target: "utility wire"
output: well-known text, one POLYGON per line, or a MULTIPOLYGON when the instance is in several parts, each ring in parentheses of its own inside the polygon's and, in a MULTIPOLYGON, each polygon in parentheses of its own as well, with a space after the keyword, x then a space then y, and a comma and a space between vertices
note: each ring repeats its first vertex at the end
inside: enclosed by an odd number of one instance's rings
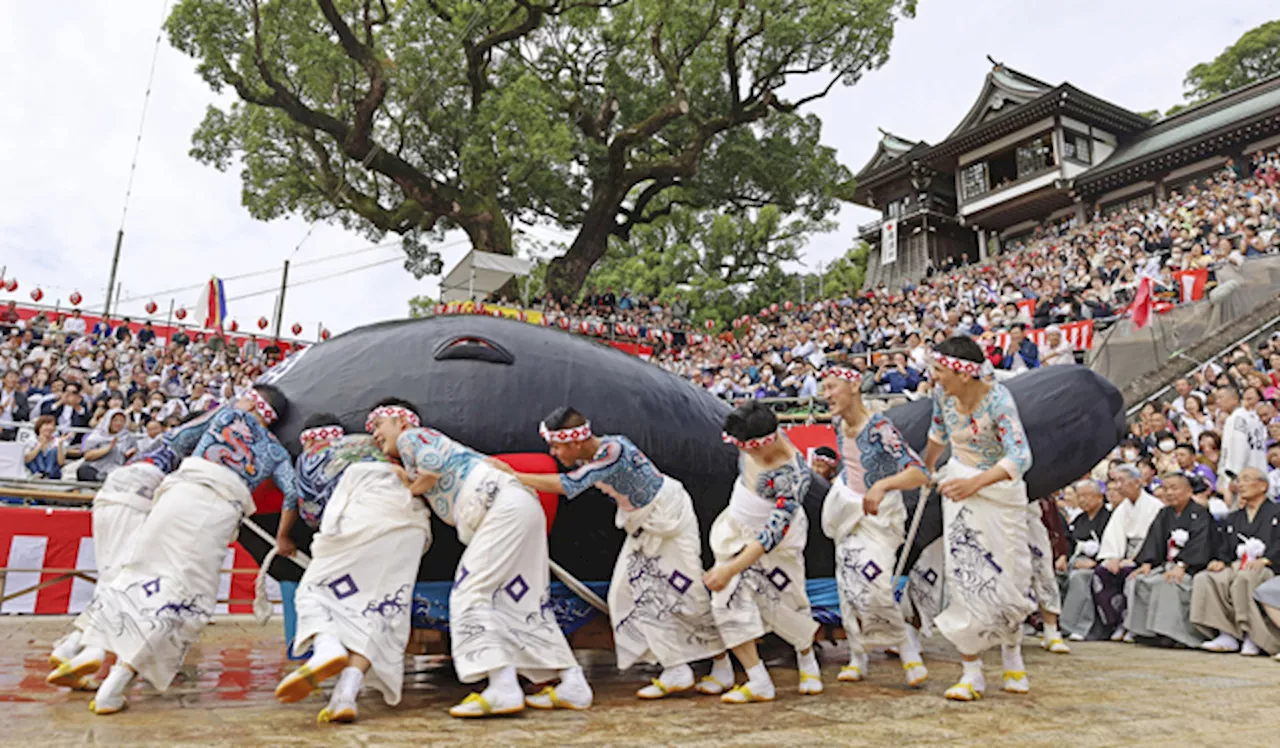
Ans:
POLYGON ((149 101, 152 90, 159 51, 162 39, 165 19, 169 2, 166 0, 162 5, 162 10, 151 62, 139 126, 135 142, 135 148, 130 167, 119 231, 123 232, 140 152, 141 142, 149 105, 149 101))

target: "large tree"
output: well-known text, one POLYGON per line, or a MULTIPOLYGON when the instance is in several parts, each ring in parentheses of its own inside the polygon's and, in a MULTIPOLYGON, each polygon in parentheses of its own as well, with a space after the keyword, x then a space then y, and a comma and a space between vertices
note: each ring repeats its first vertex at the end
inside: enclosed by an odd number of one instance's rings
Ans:
POLYGON ((1280 19, 1263 24, 1245 33, 1232 45, 1211 61, 1196 65, 1188 71, 1184 84, 1186 88, 1185 97, 1190 103, 1197 103, 1275 75, 1280 74, 1280 19))
POLYGON ((455 226, 465 231, 477 249, 510 253, 513 220, 542 221, 576 232, 565 254, 550 263, 547 282, 556 292, 575 291, 610 243, 680 207, 747 209, 772 205, 813 218, 829 213, 849 178, 827 152, 786 142, 810 142, 818 124, 797 114, 802 107, 886 61, 895 21, 915 13, 913 0, 179 0, 167 24, 171 44, 198 60, 198 71, 215 90, 233 88, 238 100, 227 107, 211 107, 194 136, 193 156, 221 169, 242 163, 243 203, 261 220, 295 212, 310 220, 333 220, 372 236, 402 233, 414 272, 432 271, 423 239, 455 226))

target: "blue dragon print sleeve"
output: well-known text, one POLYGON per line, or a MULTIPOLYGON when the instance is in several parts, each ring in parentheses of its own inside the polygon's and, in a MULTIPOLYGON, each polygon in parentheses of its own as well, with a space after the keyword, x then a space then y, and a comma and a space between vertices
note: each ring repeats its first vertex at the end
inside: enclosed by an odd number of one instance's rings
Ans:
POLYGON ((906 442, 898 430, 889 419, 881 414, 874 414, 855 440, 862 469, 864 489, 869 489, 878 481, 892 476, 913 467, 929 474, 922 461, 906 442))
POLYGON ((798 452, 792 460, 774 469, 762 472, 757 479, 756 493, 766 500, 775 503, 768 519, 756 538, 767 553, 778 545, 788 531, 801 502, 808 491, 811 480, 810 472, 798 452))
POLYGON ((1032 467, 1033 459, 1020 418, 1016 404, 1007 388, 998 384, 993 386, 990 409, 990 416, 995 426, 1005 456, 996 463, 1004 468, 1013 480, 1018 480, 1032 467))
POLYGON ((276 479, 277 486, 284 496, 284 509, 297 509, 299 498, 297 476, 288 452, 268 430, 254 416, 237 408, 229 407, 218 410, 208 423, 207 427, 192 451, 192 455, 231 470, 243 481, 251 493, 270 477, 276 479))
POLYGON ((149 461, 167 475, 176 470, 182 459, 193 454, 196 446, 214 418, 228 408, 224 407, 208 412, 185 423, 162 435, 161 439, 151 450, 134 458, 133 462, 149 461))
POLYGON ((453 507, 458 498, 457 493, 475 466, 485 460, 485 456, 453 440, 441 432, 426 427, 405 430, 396 441, 402 464, 412 477, 422 473, 434 474, 439 477, 434 486, 424 496, 432 510, 446 522, 453 524, 453 507))
POLYGON ((611 435, 601 437, 601 446, 590 461, 560 476, 562 490, 571 500, 595 485, 625 510, 639 509, 651 503, 662 488, 663 476, 642 452, 626 437, 611 435))

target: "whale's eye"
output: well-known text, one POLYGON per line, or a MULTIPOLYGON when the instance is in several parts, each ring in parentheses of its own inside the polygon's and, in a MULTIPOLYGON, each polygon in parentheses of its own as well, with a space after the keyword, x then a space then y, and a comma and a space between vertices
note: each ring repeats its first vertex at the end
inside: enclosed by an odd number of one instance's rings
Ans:
POLYGON ((448 339, 437 347, 434 353, 435 360, 471 360, 510 365, 514 363, 514 357, 505 348, 491 340, 480 336, 470 335, 464 335, 448 339))

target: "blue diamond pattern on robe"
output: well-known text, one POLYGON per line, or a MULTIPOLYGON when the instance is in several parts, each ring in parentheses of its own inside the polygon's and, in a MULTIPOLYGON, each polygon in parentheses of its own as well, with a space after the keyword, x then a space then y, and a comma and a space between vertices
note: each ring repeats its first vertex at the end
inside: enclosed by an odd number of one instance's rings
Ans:
POLYGON ((465 566, 460 566, 460 573, 454 583, 455 585, 460 583, 469 576, 470 572, 465 566))
POLYGON ((874 581, 882 573, 882 569, 873 561, 868 561, 864 566, 861 573, 868 582, 874 581))
POLYGON ((329 583, 328 586, 331 590, 337 599, 342 600, 358 592, 358 588, 349 574, 344 574, 343 576, 329 583))
POLYGON ((525 595, 529 591, 529 587, 521 575, 517 575, 504 589, 510 596, 514 602, 518 603, 525 595))
POLYGON ((933 569, 927 569, 921 576, 930 586, 936 585, 938 576, 936 571, 933 569))
POLYGON ((779 567, 777 567, 766 576, 780 592, 783 590, 791 583, 789 576, 779 567))
POLYGON ((148 598, 160 591, 160 579, 156 578, 146 582, 142 586, 143 590, 148 598))
POLYGON ((692 580, 677 570, 672 572, 669 578, 669 584, 681 594, 685 594, 692 584, 692 580))

